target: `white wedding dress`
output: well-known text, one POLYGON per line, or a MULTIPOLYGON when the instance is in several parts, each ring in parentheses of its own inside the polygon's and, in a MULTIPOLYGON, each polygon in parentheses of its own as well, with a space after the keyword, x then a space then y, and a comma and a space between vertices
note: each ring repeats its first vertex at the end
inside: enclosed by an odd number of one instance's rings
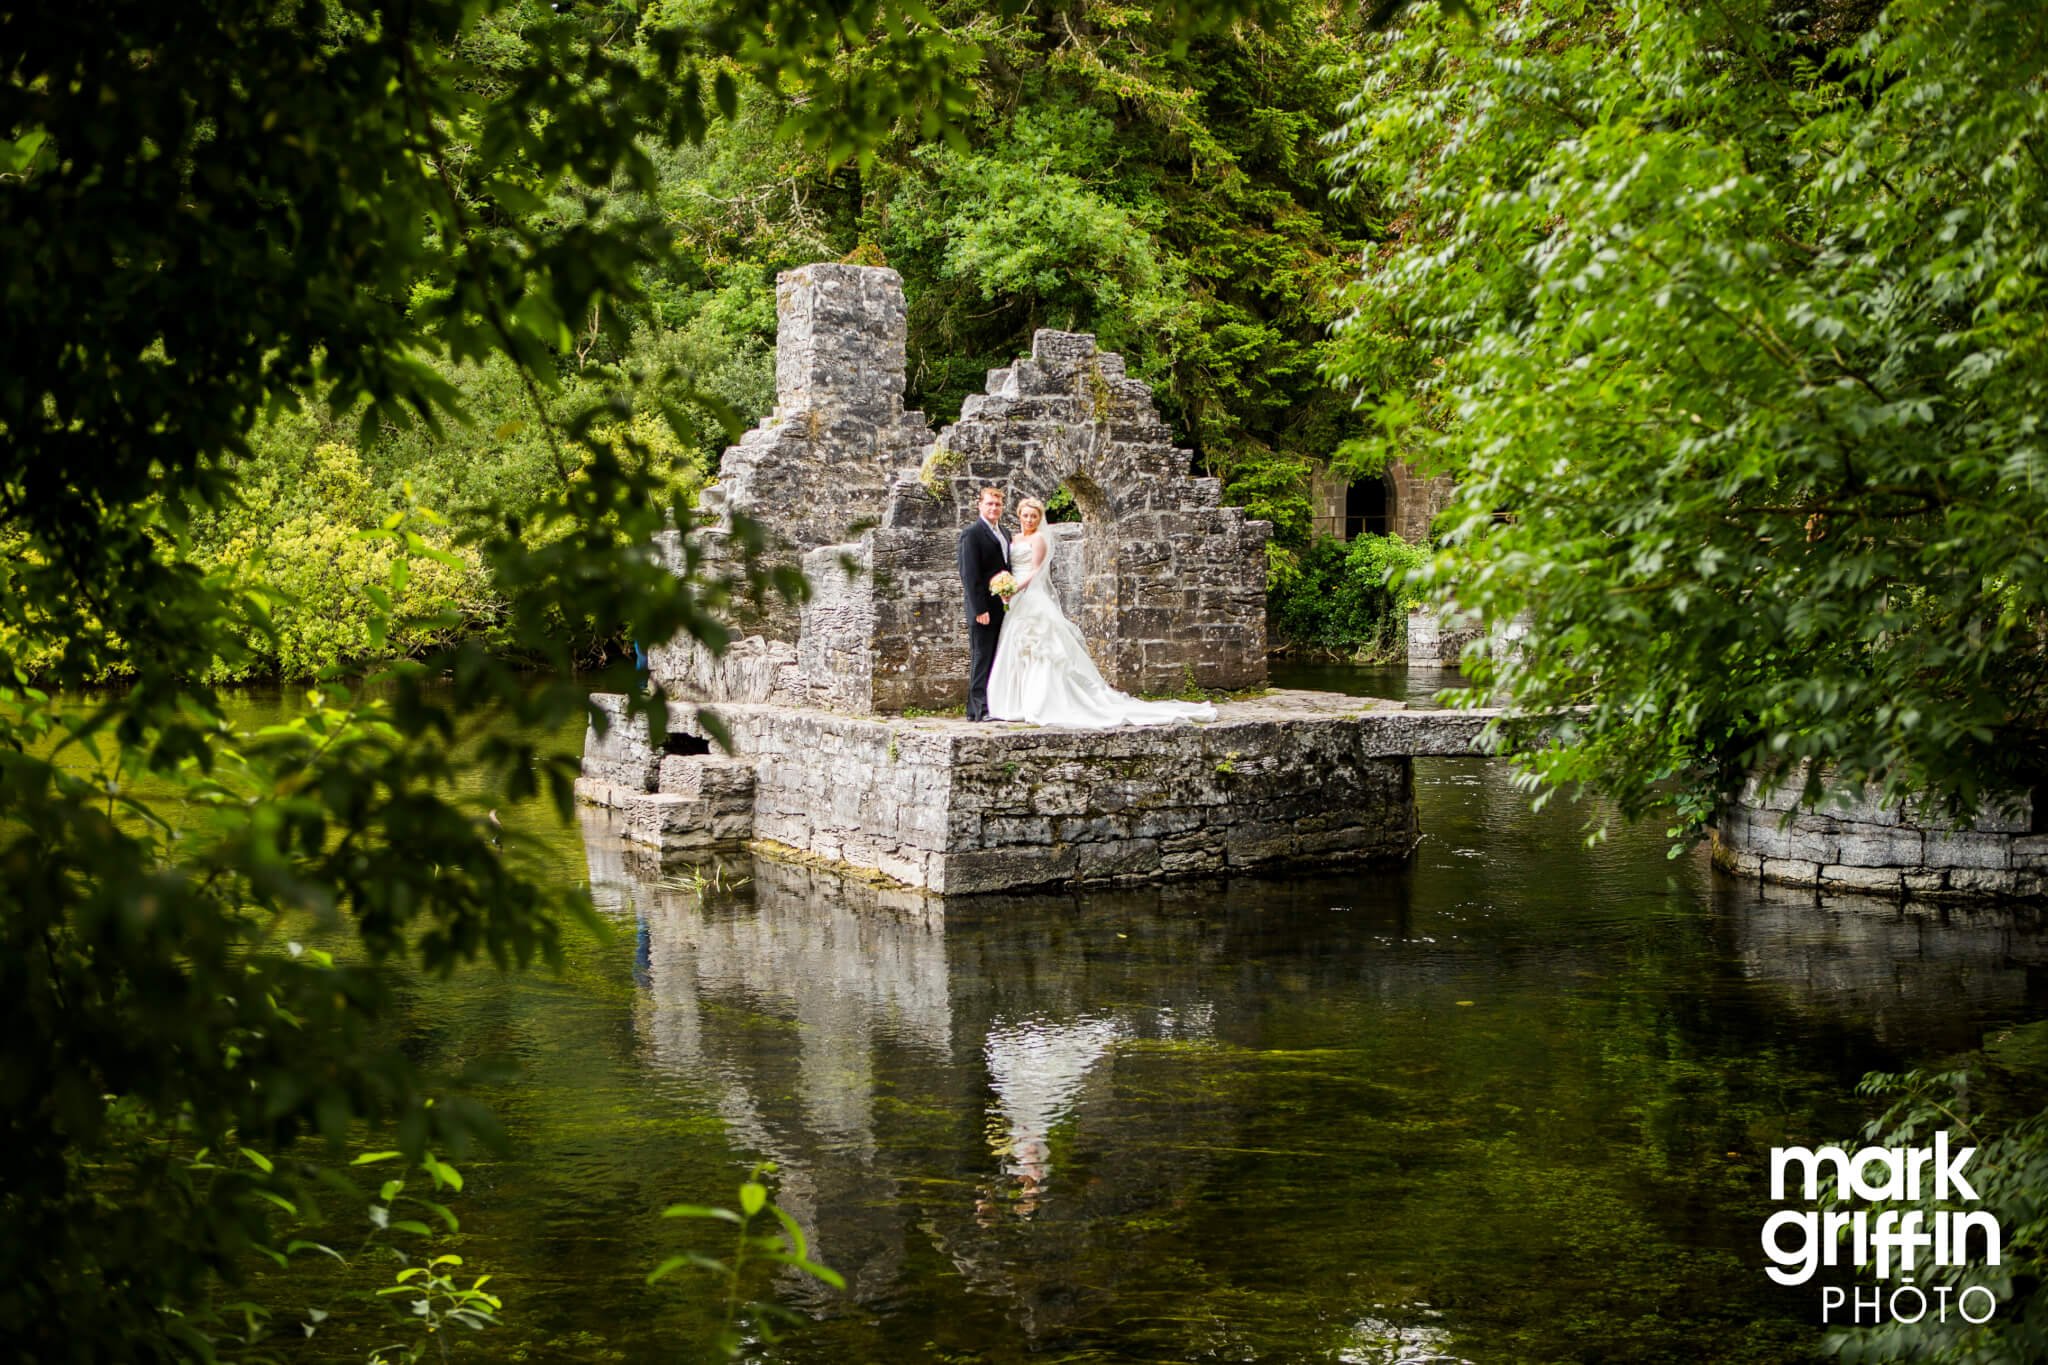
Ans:
POLYGON ((1051 537, 1044 531, 1012 541, 1013 572, 1025 585, 1006 607, 987 691, 989 714, 996 719, 1026 721, 1042 725, 1087 729, 1216 719, 1216 708, 1208 703, 1138 700, 1109 686, 1089 654, 1079 629, 1066 618, 1053 591, 1049 569, 1053 552, 1051 537))

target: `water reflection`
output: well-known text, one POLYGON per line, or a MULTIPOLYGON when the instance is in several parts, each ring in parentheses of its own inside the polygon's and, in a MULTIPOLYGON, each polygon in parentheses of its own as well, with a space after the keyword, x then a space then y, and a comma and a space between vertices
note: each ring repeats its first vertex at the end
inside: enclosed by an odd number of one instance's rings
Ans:
POLYGON ((1735 883, 1637 833, 1587 847, 1558 815, 1534 816, 1503 778, 1476 760, 1446 760, 1418 774, 1428 839, 1409 867, 1279 881, 1177 884, 1074 896, 933 897, 762 858, 668 871, 588 817, 584 853, 598 903, 637 931, 635 1025, 646 1073, 713 1107, 732 1148, 781 1166, 780 1196, 826 1260, 850 1273, 852 1305, 788 1285, 825 1323, 779 1349, 784 1358, 930 1358, 948 1339, 990 1361, 1059 1347, 1076 1358, 1454 1359, 1498 1351, 1582 1358, 1576 1332, 1612 1342, 1649 1334, 1675 1352, 1703 1331, 1738 1333, 1755 1359, 1802 1359, 1812 1342, 1803 1304, 1766 1287, 1753 1261, 1760 1153, 1779 1140, 1819 1141, 1854 1126, 1850 1084, 1864 1068, 1922 1061, 2041 1006, 2042 938, 2012 915, 1932 915, 1735 883), (1658 1290, 1676 1275, 1697 1303, 1682 1323, 1657 1318, 1658 1290))
POLYGON ((1879 1039, 1899 1047, 1946 1036, 1953 1046, 1965 1047, 1976 1040, 1952 1027, 1957 1019, 2024 1015, 2048 964, 2048 937, 2042 934, 2039 913, 2016 907, 1947 907, 1862 897, 1816 898, 1813 893, 1717 875, 1714 899, 1715 917, 1727 926, 1730 953, 1745 976, 1787 1009, 1846 1028, 1866 1028, 1879 1039))

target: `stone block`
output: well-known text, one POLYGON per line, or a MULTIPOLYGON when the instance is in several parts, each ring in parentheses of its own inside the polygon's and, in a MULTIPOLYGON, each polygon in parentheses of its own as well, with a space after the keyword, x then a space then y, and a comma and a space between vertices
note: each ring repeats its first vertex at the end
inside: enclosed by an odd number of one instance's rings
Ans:
POLYGON ((1761 860, 1760 875, 1766 880, 1785 885, 1799 887, 1810 887, 1818 884, 1821 877, 1822 867, 1816 863, 1767 858, 1761 860))
POLYGON ((2018 836, 2012 842, 2012 865, 2015 870, 2030 872, 2048 872, 2048 834, 2018 836))
POLYGON ((2019 876, 2010 870, 2002 868, 1986 868, 1956 867, 1947 872, 1947 885, 1950 892, 1973 896, 1996 898, 2011 897, 2017 893, 2020 883, 2019 876))
POLYGON ((1871 894, 1903 894, 1903 872, 1897 867, 1880 867, 1838 864, 1819 868, 1819 883, 1823 891, 1834 890, 1871 894))
POLYGON ((663 794, 713 798, 744 798, 750 806, 756 786, 755 760, 744 758, 722 758, 710 756, 671 756, 663 759, 660 765, 657 790, 663 794))
POLYGON ((1923 850, 1920 861, 1925 866, 1937 868, 1963 868, 1977 870, 2006 870, 2011 866, 2014 838, 2009 834, 1969 831, 1931 832, 1924 834, 1923 850))
POLYGON ((605 809, 621 807, 631 798, 644 794, 640 789, 624 787, 605 781, 588 778, 577 778, 573 786, 576 799, 582 803, 605 809))
POLYGON ((649 792, 655 789, 661 756, 655 755, 634 759, 610 759, 586 753, 581 762, 581 776, 585 781, 617 787, 634 792, 649 792))
POLYGON ((926 849, 900 847, 884 851, 877 856, 875 871, 907 886, 923 888, 929 884, 930 868, 935 855, 926 849))
POLYGON ((1924 836, 1919 830, 1908 827, 1853 826, 1845 824, 1839 838, 1838 862, 1845 865, 1872 868, 1900 868, 1921 866, 1923 862, 1924 836))
POLYGON ((1717 837, 1712 850, 1713 864, 1734 875, 1752 877, 1760 875, 1762 871, 1763 856, 1755 851, 1732 849, 1717 837))
POLYGON ((944 858, 937 874, 928 882, 932 890, 953 894, 973 893, 1072 881, 1076 860, 1073 848, 1031 848, 1027 849, 993 849, 951 853, 944 858))
POLYGON ((669 852, 711 848, 724 844, 740 844, 752 837, 752 822, 734 817, 717 818, 706 802, 698 798, 650 793, 636 797, 623 806, 625 839, 669 852))
POLYGON ((1079 845, 1074 850, 1074 878, 1084 883, 1142 879, 1158 875, 1161 862, 1161 847, 1156 840, 1122 839, 1112 841, 1079 845))

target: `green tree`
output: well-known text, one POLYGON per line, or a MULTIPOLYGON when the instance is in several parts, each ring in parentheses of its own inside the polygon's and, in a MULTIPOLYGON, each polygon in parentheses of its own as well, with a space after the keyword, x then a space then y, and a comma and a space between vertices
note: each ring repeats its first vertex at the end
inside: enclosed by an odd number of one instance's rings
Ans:
MULTIPOLYGON (((668 231, 653 212, 595 213, 599 193, 657 185, 650 149, 693 142, 745 79, 785 97, 790 134, 841 155, 902 119, 937 118, 961 99, 948 44, 896 4, 738 4, 711 26, 638 25, 629 6, 578 14, 457 0, 407 4, 214 0, 206 5, 0 8, 0 285, 10 323, 0 339, 0 904, 0 1091, 10 1160, 0 1178, 0 1339, 29 1359, 133 1361, 208 1354, 206 1303, 274 1233, 269 1215, 370 1120, 390 1125, 408 1158, 460 1149, 490 1123, 456 1088, 375 1039, 396 958, 442 974, 477 956, 505 966, 553 955, 584 895, 539 878, 516 837, 498 849, 483 810, 547 796, 566 809, 576 761, 495 736, 496 724, 544 725, 581 712, 586 685, 528 686, 471 635, 427 664, 399 665, 376 701, 331 684, 299 720, 252 736, 231 733, 207 678, 244 664, 255 640, 282 643, 323 584, 270 582, 253 559, 206 560, 200 541, 259 496, 253 427, 313 395, 371 451, 383 430, 466 420, 453 369, 509 365, 554 476, 499 499, 455 552, 397 511, 376 522, 383 542, 320 541, 337 556, 383 556, 364 635, 398 630, 413 562, 461 573, 473 554, 506 600, 500 640, 567 676, 578 634, 623 622, 643 640, 688 633, 717 645, 721 595, 767 587, 672 577, 643 553, 650 534, 689 515, 632 424, 630 375, 580 404, 551 399, 591 324, 623 354, 646 273, 669 259, 668 231), (345 923, 356 947, 333 961, 283 949, 298 924, 345 923), (236 1145, 291 1157, 195 1179, 197 1152, 236 1145), (29 685, 31 668, 63 687, 123 676, 119 694, 54 697, 29 685), (456 788, 458 762, 480 775, 481 800, 456 788), (521 42, 479 52, 514 25, 521 42)), ((348 508, 371 494, 357 458, 337 449, 305 472, 333 486, 281 490, 348 508)), ((657 389, 642 396, 693 440, 686 416, 657 389)))
POLYGON ((1333 124, 1364 21, 1346 4, 1299 0, 1267 6, 1258 23, 1186 36, 1166 14, 1116 0, 1028 8, 1013 22, 991 27, 978 6, 944 5, 939 16, 982 48, 965 150, 928 143, 883 151, 862 189, 859 228, 905 276, 913 301, 911 339, 914 400, 948 417, 991 369, 1023 353, 1038 326, 1093 331, 1156 390, 1166 420, 1194 447, 1199 465, 1226 480, 1226 497, 1273 521, 1283 546, 1307 543, 1309 476, 1356 428, 1346 402, 1317 371, 1368 226, 1369 201, 1334 201, 1320 141, 1333 124))
POLYGON ((2043 153, 2048 12, 2033 3, 1900 0, 1885 9, 1843 2, 1795 13, 1762 1, 1700 7, 1650 0, 1614 6, 1531 0, 1474 27, 1423 14, 1374 48, 1341 153, 1362 192, 1384 197, 1399 229, 1360 281, 1335 374, 1369 397, 1382 446, 1420 449, 1461 476, 1461 522, 1436 570, 1438 590, 1494 619, 1532 611, 1537 628, 1521 651, 1479 662, 1478 686, 1550 721, 1523 760, 1547 783, 1604 787, 1631 817, 1676 799, 1679 829, 1695 835, 1746 773, 1936 796, 1965 811, 1989 792, 2033 788, 2048 770, 2041 687, 2048 659, 2048 461, 2038 428, 2048 385, 2042 285, 2048 278, 2048 162, 2043 153))

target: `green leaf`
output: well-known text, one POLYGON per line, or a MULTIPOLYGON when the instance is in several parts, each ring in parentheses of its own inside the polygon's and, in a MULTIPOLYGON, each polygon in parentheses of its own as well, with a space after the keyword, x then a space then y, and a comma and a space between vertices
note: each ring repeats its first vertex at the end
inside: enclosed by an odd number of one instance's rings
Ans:
POLYGON ((690 1204, 674 1204, 662 1210, 661 1217, 698 1218, 716 1219, 737 1224, 743 1221, 740 1215, 728 1209, 690 1204))

